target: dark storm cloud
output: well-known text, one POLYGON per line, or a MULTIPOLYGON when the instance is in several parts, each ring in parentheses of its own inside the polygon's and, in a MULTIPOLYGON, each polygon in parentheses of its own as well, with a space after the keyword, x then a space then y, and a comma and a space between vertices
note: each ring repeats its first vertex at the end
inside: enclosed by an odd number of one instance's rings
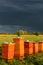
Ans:
MULTIPOLYGON (((13 24, 20 25, 25 25, 32 28, 32 30, 33 30, 37 31, 35 30, 39 31, 43 31, 43 0, 0 0, 0 24, 6 25, 15 25, 13 24)), ((10 27, 11 27, 12 26, 10 26, 10 27)))
MULTIPOLYGON (((34 29, 35 28, 25 26, 13 25, 0 25, 0 32, 5 33, 13 33, 18 32, 16 31, 23 29, 21 30, 32 31, 39 31, 34 29)), ((42 32, 42 31, 41 30, 41 32, 42 32)))
POLYGON ((25 26, 13 25, 0 25, 0 32, 5 33, 13 33, 18 32, 16 31, 23 29, 21 30, 25 30, 31 32, 38 32, 36 31, 41 32, 39 31, 43 32, 42 29, 39 29, 40 27, 39 28, 35 27, 36 28, 32 27, 27 26, 29 27, 25 26))
POLYGON ((31 31, 31 27, 24 26, 14 25, 0 25, 0 32, 5 32, 3 33, 7 32, 10 33, 14 33, 21 29, 24 30, 29 31, 27 30, 31 31))

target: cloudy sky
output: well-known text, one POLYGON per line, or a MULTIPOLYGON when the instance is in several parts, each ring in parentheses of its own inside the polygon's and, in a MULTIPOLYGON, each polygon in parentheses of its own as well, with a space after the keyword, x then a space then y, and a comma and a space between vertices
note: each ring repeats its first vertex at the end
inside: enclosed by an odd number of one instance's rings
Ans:
POLYGON ((0 31, 4 32, 3 31, 10 31, 10 32, 13 31, 14 32, 14 30, 16 30, 18 27, 14 26, 14 25, 21 25, 19 26, 21 28, 21 27, 23 28, 22 26, 24 26, 24 28, 29 31, 29 30, 32 30, 32 31, 40 31, 40 32, 43 32, 43 0, 0 0, 0 31), (26 27, 25 26, 26 26, 26 27), (4 29, 3 29, 4 28, 4 29), (15 29, 16 28, 16 29, 15 29))

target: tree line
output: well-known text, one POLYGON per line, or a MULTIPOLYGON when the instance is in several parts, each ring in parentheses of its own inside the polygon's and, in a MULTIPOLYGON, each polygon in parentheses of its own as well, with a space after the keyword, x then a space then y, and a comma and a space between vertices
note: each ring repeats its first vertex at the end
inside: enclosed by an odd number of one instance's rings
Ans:
POLYGON ((38 36, 39 35, 43 35, 43 32, 30 32, 23 30, 18 30, 14 33, 0 33, 0 35, 4 35, 2 34, 7 35, 19 35, 17 36, 24 35, 34 35, 38 36))

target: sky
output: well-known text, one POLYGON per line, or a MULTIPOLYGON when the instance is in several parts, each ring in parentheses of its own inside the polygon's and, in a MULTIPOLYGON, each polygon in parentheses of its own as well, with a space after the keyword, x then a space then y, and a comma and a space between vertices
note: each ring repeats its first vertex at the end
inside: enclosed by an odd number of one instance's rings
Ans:
POLYGON ((0 33, 2 31, 3 32, 3 31, 10 31, 11 32, 13 30, 13 32, 18 28, 16 27, 17 25, 21 25, 19 26, 21 28, 22 27, 23 28, 23 25, 25 30, 30 31, 31 29, 32 31, 39 31, 39 32, 43 32, 43 0, 0 0, 0 33), (25 26, 27 26, 25 27, 25 26), (3 29, 3 28, 5 28, 3 29), (16 25, 16 26, 15 25, 16 25), (6 27, 5 27, 6 26, 6 27), (12 27, 13 27, 13 28, 12 27), (15 29, 16 28, 16 29, 15 29), (14 29, 15 29, 15 30, 14 29))

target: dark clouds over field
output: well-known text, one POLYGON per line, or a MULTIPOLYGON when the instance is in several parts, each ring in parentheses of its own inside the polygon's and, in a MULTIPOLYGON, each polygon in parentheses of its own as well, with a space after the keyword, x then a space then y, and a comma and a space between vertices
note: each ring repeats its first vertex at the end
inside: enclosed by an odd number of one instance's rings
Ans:
MULTIPOLYGON (((39 31, 43 32, 43 0, 0 0, 0 25, 23 25, 28 26, 28 28, 32 28, 30 29, 35 31, 39 31)), ((15 27, 13 27, 13 29, 12 28, 12 26, 8 26, 9 28, 10 29, 14 30, 15 27)), ((29 29, 27 29, 25 26, 25 29, 29 30, 31 30, 29 29)), ((4 29, 6 30, 5 27, 4 29)), ((1 32, 1 28, 0 30, 1 32)), ((0 27, 1 27, 2 26, 0 26, 0 27)), ((7 28, 7 27, 6 26, 6 28, 7 28)), ((2 29, 3 29, 3 28, 2 27, 2 29)), ((7 31, 8 31, 8 30, 7 29, 7 31)))

